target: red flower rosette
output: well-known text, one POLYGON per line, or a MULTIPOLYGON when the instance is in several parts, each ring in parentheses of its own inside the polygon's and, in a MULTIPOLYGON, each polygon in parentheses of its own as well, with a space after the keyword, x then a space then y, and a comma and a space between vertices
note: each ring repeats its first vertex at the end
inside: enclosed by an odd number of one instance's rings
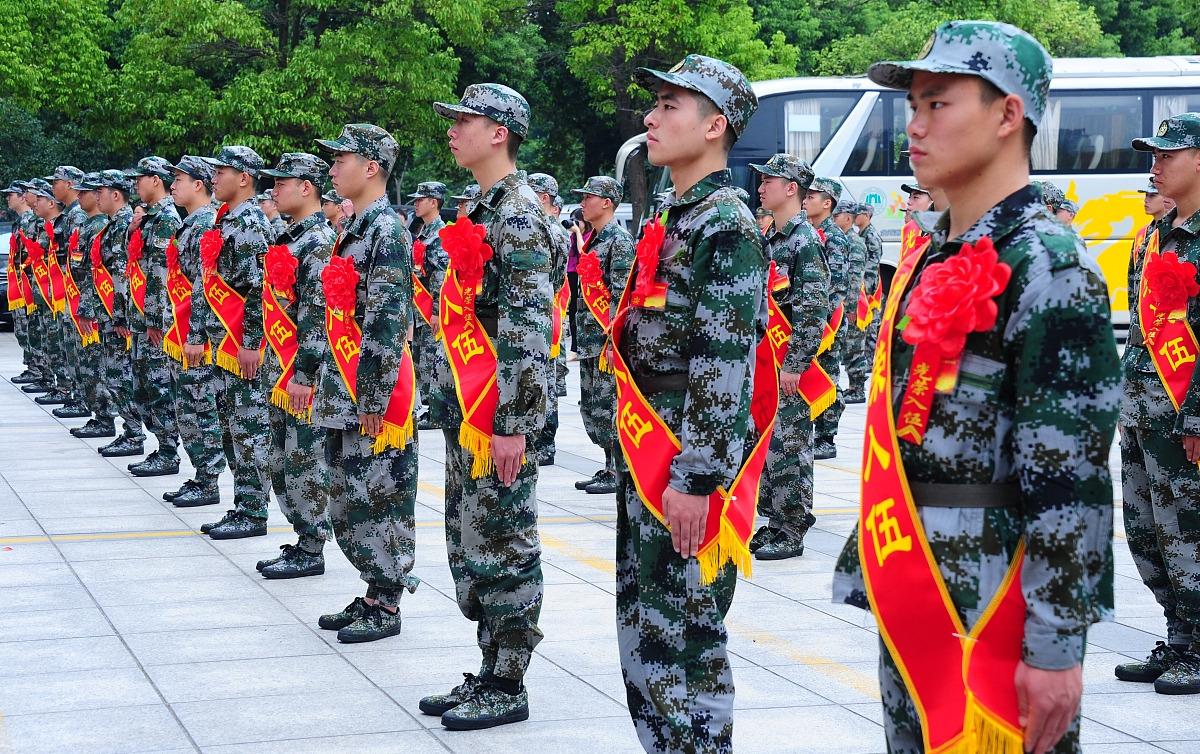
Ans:
POLYGON ((10 235, 9 252, 10 258, 14 258, 16 255, 18 247, 18 235, 15 233, 10 235))
POLYGON ((103 235, 99 234, 92 240, 90 252, 90 258, 93 268, 102 266, 103 262, 101 250, 102 236, 103 235))
POLYGON ((327 306, 331 309, 351 314, 355 309, 357 298, 357 286, 361 275, 356 269, 352 258, 333 256, 322 272, 322 284, 327 306))
POLYGON ((415 239, 413 245, 413 265, 415 271, 422 272, 423 270, 427 246, 421 239, 415 239))
POLYGON ((218 259, 223 245, 223 237, 221 232, 217 227, 203 232, 199 243, 202 268, 205 275, 210 275, 216 271, 218 259))
POLYGON ((595 252, 589 251, 580 254, 577 263, 576 271, 581 284, 587 286, 593 285, 602 281, 602 271, 598 256, 595 252))
POLYGON ((45 251, 41 245, 26 236, 22 236, 22 242, 26 250, 26 253, 30 261, 35 265, 41 264, 44 261, 45 251))
POLYGON ((638 307, 660 309, 665 307, 667 285, 656 280, 661 251, 665 238, 665 227, 660 217, 655 217, 653 221, 646 225, 636 247, 636 255, 638 269, 631 297, 632 304, 638 307))
POLYGON ((460 285, 467 291, 478 292, 481 288, 485 264, 494 256, 494 250, 486 241, 486 227, 471 222, 467 217, 441 229, 439 233, 443 248, 449 257, 449 266, 455 273, 460 285))
POLYGON ((69 238, 68 245, 68 249, 71 254, 75 254, 78 252, 79 242, 79 229, 75 228, 72 232, 69 238))
POLYGON ((1151 256, 1144 268, 1147 288, 1153 298, 1150 302, 1156 311, 1167 316, 1177 315, 1186 311, 1188 300, 1200 293, 1200 285, 1197 281, 1197 268, 1194 264, 1180 260, 1176 252, 1172 251, 1151 256))
POLYGON ((50 246, 53 249, 55 245, 55 235, 53 221, 48 220, 44 222, 44 231, 49 240, 50 246))
POLYGON ((166 252, 166 259, 167 269, 170 274, 179 268, 178 251, 176 241, 173 237, 169 243, 166 252))
POLYGON ((291 299, 292 289, 295 283, 298 260, 286 245, 271 245, 268 249, 264 259, 267 283, 274 289, 285 294, 291 299))
POLYGON ((919 282, 912 292, 905 316, 908 321, 902 333, 903 340, 912 345, 936 345, 944 358, 957 358, 965 347, 967 335, 976 332, 985 332, 994 326, 999 311, 994 298, 1004 290, 1011 277, 1011 268, 998 260, 998 255, 990 238, 985 237, 973 245, 965 244, 959 253, 945 261, 929 265, 922 274, 919 282))
POLYGON ((790 286, 790 278, 779 270, 775 260, 770 261, 768 276, 768 291, 774 293, 785 289, 790 286))
POLYGON ((127 249, 128 259, 129 264, 139 263, 143 255, 144 240, 140 228, 134 231, 130 238, 127 249))

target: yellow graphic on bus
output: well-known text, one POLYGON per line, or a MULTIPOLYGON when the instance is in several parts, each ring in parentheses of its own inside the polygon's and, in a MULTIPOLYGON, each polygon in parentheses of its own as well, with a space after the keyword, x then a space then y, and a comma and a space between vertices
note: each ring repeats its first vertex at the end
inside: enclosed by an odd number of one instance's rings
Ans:
POLYGON ((1083 239, 1102 270, 1109 289, 1110 305, 1113 312, 1128 312, 1128 269, 1132 240, 1137 230, 1151 220, 1143 211, 1143 194, 1133 190, 1124 190, 1098 196, 1080 204, 1075 180, 1071 181, 1065 193, 1068 198, 1081 207, 1072 225, 1083 239))

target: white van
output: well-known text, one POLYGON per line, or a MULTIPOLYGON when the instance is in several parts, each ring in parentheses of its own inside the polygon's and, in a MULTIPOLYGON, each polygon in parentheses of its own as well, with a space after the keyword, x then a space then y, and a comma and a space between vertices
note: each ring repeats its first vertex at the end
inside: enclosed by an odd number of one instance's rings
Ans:
MULTIPOLYGON (((1132 237, 1150 219, 1142 212, 1142 196, 1137 190, 1147 185, 1151 156, 1131 149, 1131 139, 1154 133, 1159 123, 1169 115, 1200 110, 1200 56, 1144 58, 1056 58, 1050 97, 1032 152, 1034 177, 1056 183, 1081 208, 1073 223, 1106 273, 1115 322, 1128 322, 1127 265, 1132 237)), ((905 92, 884 89, 864 77, 779 79, 754 83, 760 107, 729 155, 735 183, 750 192, 752 205, 757 205, 757 180, 747 164, 762 162, 776 152, 788 152, 808 161, 819 176, 839 177, 855 200, 875 206, 875 223, 885 242, 884 263, 895 266, 905 198, 899 187, 913 179, 908 161, 905 128, 910 115, 905 92)), ((616 158, 617 178, 625 181, 630 168, 645 165, 650 193, 667 189, 670 175, 645 163, 645 134, 626 141, 616 158)))

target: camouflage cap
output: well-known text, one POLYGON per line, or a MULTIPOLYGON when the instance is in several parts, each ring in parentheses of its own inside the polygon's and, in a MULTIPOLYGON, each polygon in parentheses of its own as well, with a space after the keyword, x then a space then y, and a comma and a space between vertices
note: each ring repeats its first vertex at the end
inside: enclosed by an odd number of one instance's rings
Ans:
POLYGON ((992 21, 959 20, 940 23, 918 59, 911 61, 892 61, 875 63, 868 69, 867 76, 878 85, 896 89, 909 89, 914 71, 956 74, 980 77, 994 85, 1002 92, 1019 96, 1025 104, 1025 117, 1037 128, 1045 110, 1052 71, 1052 60, 1043 46, 1027 32, 1013 25, 992 21))
POLYGON ((901 190, 910 195, 918 193, 930 195, 930 190, 917 183, 913 183, 909 184, 907 183, 900 186, 901 190))
POLYGON ((733 190, 738 199, 747 205, 750 203, 751 199, 749 192, 745 189, 739 186, 735 186, 733 190))
POLYGON ((1048 181, 1037 181, 1032 184, 1036 186, 1040 189, 1043 202, 1047 205, 1056 209, 1060 208, 1067 199, 1064 192, 1054 184, 1048 181))
POLYGON ((868 203, 858 203, 856 210, 856 215, 862 215, 873 216, 874 212, 874 206, 868 203))
POLYGON ((357 154, 379 163, 385 173, 390 174, 395 165, 398 153, 398 142, 387 130, 373 124, 353 123, 344 126, 338 138, 333 140, 317 139, 316 143, 327 150, 336 153, 350 153, 357 154))
POLYGON ((563 200, 561 196, 554 196, 552 200, 552 206, 561 210, 563 208, 564 204, 563 200))
POLYGON ((458 104, 436 102, 432 105, 436 113, 447 119, 454 120, 458 114, 472 114, 485 116, 508 129, 522 138, 527 136, 531 118, 530 106, 522 95, 509 87, 501 84, 492 83, 470 84, 465 90, 458 104))
POLYGON ((1135 150, 1142 151, 1162 150, 1169 151, 1191 148, 1200 148, 1200 113, 1189 112, 1169 117, 1161 122, 1155 136, 1139 138, 1132 141, 1132 146, 1135 150))
POLYGON ((24 193, 25 189, 22 183, 17 180, 13 180, 7 187, 0 189, 0 193, 7 194, 13 194, 24 193))
POLYGON ((324 159, 310 153, 294 152, 283 153, 274 169, 263 169, 261 174, 276 178, 292 178, 310 181, 315 187, 322 184, 330 166, 324 159))
POLYGON ((619 204, 623 197, 623 185, 614 178, 602 175, 589 177, 582 188, 573 189, 571 193, 593 195, 609 199, 615 204, 619 204))
POLYGON ((1155 184, 1153 178, 1151 177, 1148 182, 1147 187, 1136 190, 1140 193, 1152 195, 1156 195, 1160 193, 1159 190, 1155 184))
POLYGON ((549 174, 543 173, 533 173, 528 175, 527 180, 529 186, 537 193, 544 193, 548 194, 552 197, 559 195, 559 186, 557 180, 549 174))
POLYGON ((101 171, 100 176, 100 181, 101 187, 119 190, 128 195, 133 190, 128 177, 124 170, 110 169, 101 171))
POLYGON ((258 194, 254 197, 257 202, 261 203, 265 201, 270 202, 274 202, 275 200, 273 195, 270 191, 266 191, 258 194))
POLYGON ((214 172, 213 167, 204 158, 192 155, 184 155, 177 164, 172 166, 172 170, 187 175, 196 180, 200 180, 211 186, 214 172))
POLYGON ((84 171, 74 166, 68 165, 62 165, 56 167, 55 171, 45 179, 50 182, 58 180, 66 180, 74 183, 83 177, 84 171))
POLYGON ((445 202, 447 191, 447 187, 444 183, 436 181, 429 181, 419 183, 414 193, 408 195, 408 198, 414 199, 419 198, 433 198, 445 202))
POLYGON ((84 174, 80 179, 72 184, 72 188, 77 191, 93 191, 103 186, 99 172, 90 172, 84 174))
POLYGON ((766 217, 773 217, 773 212, 765 207, 761 206, 755 210, 755 216, 759 218, 766 217))
POLYGON ((813 180, 808 190, 825 193, 832 199, 835 205, 839 202, 844 188, 840 182, 833 178, 821 177, 813 178, 813 180))
POLYGON ((263 158, 251 148, 246 146, 235 145, 222 147, 215 157, 201 158, 210 165, 216 167, 229 167, 252 176, 256 178, 265 165, 263 158))
POLYGON ((832 211, 832 215, 849 214, 853 215, 857 213, 857 203, 847 200, 842 200, 837 202, 832 211))
POLYGON ((334 190, 330 190, 321 195, 322 202, 331 202, 339 205, 344 199, 334 190))
POLYGON ((469 184, 464 190, 462 194, 453 196, 450 198, 456 201, 473 201, 479 199, 481 195, 481 190, 479 184, 469 184))
POLYGON ((26 182, 27 192, 50 199, 57 201, 56 197, 53 194, 52 188, 50 184, 46 179, 40 178, 34 178, 26 182))
POLYGON ((1064 199, 1058 208, 1058 209, 1067 211, 1073 214, 1077 214, 1079 210, 1077 203, 1068 199, 1064 199))
POLYGON ((740 136, 758 107, 758 101, 751 85, 740 70, 725 61, 691 53, 667 72, 641 67, 633 75, 635 83, 653 92, 664 82, 704 95, 715 104, 720 112, 725 115, 735 135, 740 136))
POLYGON ((762 175, 781 178, 797 183, 801 189, 807 190, 815 177, 813 170, 807 162, 787 153, 778 153, 770 157, 763 165, 750 163, 749 167, 762 175))
POLYGON ((173 165, 162 157, 150 156, 141 159, 134 168, 124 171, 127 176, 135 178, 145 176, 157 176, 165 182, 171 181, 173 177, 173 165))

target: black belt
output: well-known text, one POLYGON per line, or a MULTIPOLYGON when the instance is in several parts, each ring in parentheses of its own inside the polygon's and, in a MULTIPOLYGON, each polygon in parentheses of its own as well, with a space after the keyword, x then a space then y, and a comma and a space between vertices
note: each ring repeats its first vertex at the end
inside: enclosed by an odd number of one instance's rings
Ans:
POLYGON ((688 385, 688 375, 684 373, 676 373, 672 374, 657 374, 635 375, 634 380, 643 394, 661 393, 686 390, 688 385))
POLYGON ((1018 502, 1019 486, 1015 483, 979 484, 948 484, 914 483, 909 484, 916 505, 922 507, 957 508, 995 508, 1014 507, 1018 502))
POLYGON ((484 330, 490 338, 495 339, 498 332, 498 317, 491 317, 481 316, 477 314, 477 318, 484 330))

